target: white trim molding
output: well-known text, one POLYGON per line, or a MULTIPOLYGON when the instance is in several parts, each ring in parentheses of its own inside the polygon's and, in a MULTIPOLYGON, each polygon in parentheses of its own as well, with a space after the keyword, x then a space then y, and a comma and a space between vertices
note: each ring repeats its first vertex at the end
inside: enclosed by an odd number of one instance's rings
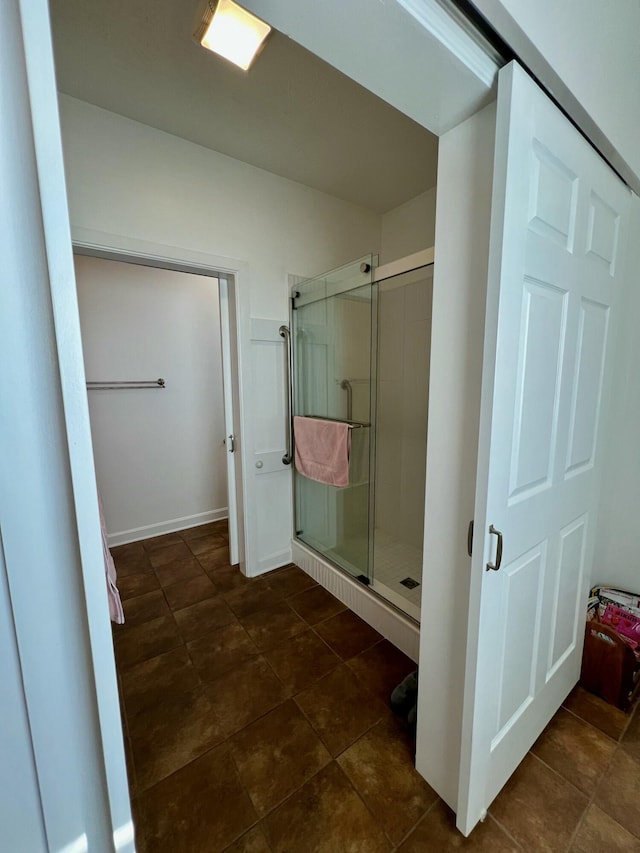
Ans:
POLYGON ((256 571, 252 573, 249 577, 256 577, 269 572, 286 565, 292 561, 292 554, 290 549, 269 554, 259 560, 256 571))
POLYGON ((434 248, 431 247, 393 261, 375 268, 374 271, 374 282, 380 282, 388 278, 430 265, 434 263, 434 248))
POLYGON ((485 84, 490 87, 495 85, 497 71, 504 63, 503 58, 483 36, 466 15, 457 8, 452 0, 396 0, 399 4, 435 38, 485 84))
POLYGON ((504 63, 482 36, 474 31, 452 5, 444 0, 385 0, 379 3, 368 0, 325 0, 321 4, 315 0, 244 0, 245 7, 301 45, 438 136, 453 128, 494 99, 499 67, 504 63))
MULTIPOLYGON (((3 141, 0 175, 4 208, 11 211, 11 224, 0 237, 3 271, 0 349, 2 364, 12 364, 1 386, 1 442, 3 485, 0 491, 0 519, 8 590, 28 721, 23 746, 31 753, 37 776, 47 850, 116 850, 120 853, 134 853, 135 847, 106 587, 71 244, 48 6, 45 0, 10 0, 0 3, 0 75, 3 81, 3 108, 0 112, 0 131, 3 141)), ((31 849, 15 815, 17 834, 7 849, 31 849)), ((14 776, 28 769, 16 763, 14 776)))
POLYGON ((228 507, 222 508, 156 523, 113 533, 108 535, 108 545, 112 547, 161 535, 192 528, 228 518, 228 507))
POLYGON ((212 255, 184 247, 155 243, 124 235, 105 232, 76 226, 72 226, 72 237, 74 252, 99 258, 160 267, 196 274, 200 271, 207 276, 225 272, 235 274, 246 266, 246 262, 224 256, 212 255))
MULTIPOLYGON (((246 390, 243 375, 243 341, 248 336, 244 318, 248 316, 248 307, 243 306, 249 290, 249 267, 245 260, 210 254, 186 247, 161 244, 123 235, 76 226, 72 226, 73 251, 77 254, 194 274, 233 277, 234 284, 237 343, 239 423, 237 427, 237 435, 246 435, 247 425, 245 396, 246 390)), ((249 503, 251 493, 248 487, 248 475, 244 454, 241 454, 242 484, 236 490, 239 548, 241 570, 246 574, 257 563, 253 552, 251 523, 244 501, 249 503)), ((127 541, 134 541, 135 537, 115 541, 115 537, 136 532, 135 530, 113 534, 114 541, 109 544, 123 544, 127 541)), ((168 527, 151 536, 173 531, 168 527)))

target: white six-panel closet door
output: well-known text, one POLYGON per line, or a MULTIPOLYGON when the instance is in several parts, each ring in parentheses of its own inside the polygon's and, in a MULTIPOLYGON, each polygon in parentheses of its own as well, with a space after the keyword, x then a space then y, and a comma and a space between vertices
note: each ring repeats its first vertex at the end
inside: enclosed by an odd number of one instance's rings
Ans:
POLYGON ((601 471, 600 444, 608 391, 614 324, 619 305, 626 219, 630 208, 630 192, 572 125, 515 62, 500 71, 499 86, 480 437, 465 688, 464 719, 457 826, 468 835, 579 678, 586 597, 593 574, 592 560, 601 471))

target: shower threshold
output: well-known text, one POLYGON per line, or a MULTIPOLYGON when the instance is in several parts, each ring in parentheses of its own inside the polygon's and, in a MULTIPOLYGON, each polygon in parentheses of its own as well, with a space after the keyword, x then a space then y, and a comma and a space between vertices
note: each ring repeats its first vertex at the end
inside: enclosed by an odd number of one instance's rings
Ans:
POLYGON ((401 607, 393 603, 370 586, 356 580, 351 571, 342 567, 340 563, 326 553, 315 549, 313 545, 295 537, 292 541, 292 561, 301 568, 357 615, 417 663, 419 650, 420 627, 416 619, 411 616, 401 607))
POLYGON ((346 540, 337 547, 329 549, 311 539, 298 541, 325 559, 330 561, 340 570, 416 622, 420 624, 420 616, 422 561, 422 554, 420 550, 405 544, 383 532, 376 531, 376 564, 373 576, 368 578, 366 584, 362 579, 364 575, 361 567, 352 559, 350 555, 366 553, 364 540, 346 540), (403 585, 403 580, 412 580, 413 584, 403 585))

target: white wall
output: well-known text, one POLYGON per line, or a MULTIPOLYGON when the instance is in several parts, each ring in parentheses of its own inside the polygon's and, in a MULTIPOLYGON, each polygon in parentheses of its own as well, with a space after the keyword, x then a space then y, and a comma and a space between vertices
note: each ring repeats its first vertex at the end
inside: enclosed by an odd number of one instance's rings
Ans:
POLYGON ((640 192, 640 59, 640 4, 635 0, 616 0, 612 4, 598 0, 474 0, 474 4, 556 98, 596 143, 628 182, 632 182, 636 192, 640 192))
POLYGON ((77 255, 75 264, 85 367, 88 381, 126 380, 163 378, 167 386, 161 390, 93 390, 88 392, 96 473, 111 544, 119 544, 227 517, 225 426, 223 404, 218 279, 77 255))
MULTIPOLYGON (((252 404, 256 395, 249 372, 243 366, 250 361, 250 317, 287 321, 287 273, 310 276, 379 249, 380 216, 188 142, 66 96, 61 96, 61 117, 73 237, 120 248, 131 239, 165 247, 179 257, 181 252, 222 256, 229 259, 228 269, 242 267, 238 280, 241 388, 247 564, 249 573, 274 567, 262 559, 273 554, 272 564, 288 560, 291 527, 290 469, 256 475, 253 453, 261 428, 262 413, 252 404)), ((283 382, 281 371, 274 381, 283 382)))
POLYGON ((420 672, 416 767, 454 811, 457 804, 468 611, 470 566, 465 533, 474 513, 487 274, 495 128, 495 105, 491 105, 441 138, 438 169, 438 218, 436 236, 438 259, 434 265, 433 316, 442 319, 432 327, 431 364, 439 366, 430 375, 422 603, 423 618, 420 639, 420 672), (435 692, 439 701, 429 701, 435 692))
POLYGON ((617 335, 616 372, 611 397, 611 406, 605 450, 605 472, 598 533, 596 538, 593 582, 603 581, 633 591, 640 591, 640 445, 638 427, 640 423, 640 337, 638 333, 638 319, 640 315, 640 242, 633 235, 640 234, 640 198, 633 196, 630 225, 631 247, 625 297, 626 308, 620 315, 620 324, 617 335))
POLYGON ((436 186, 382 215, 382 225, 380 263, 385 264, 427 248, 433 247, 435 238, 436 188, 436 186))

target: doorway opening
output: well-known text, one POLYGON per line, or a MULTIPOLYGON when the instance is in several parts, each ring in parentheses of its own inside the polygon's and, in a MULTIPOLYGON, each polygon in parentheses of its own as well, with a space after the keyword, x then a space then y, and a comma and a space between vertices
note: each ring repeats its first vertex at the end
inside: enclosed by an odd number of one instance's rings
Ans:
POLYGON ((237 399, 237 364, 231 343, 235 341, 235 307, 232 276, 212 270, 164 267, 154 258, 101 258, 82 250, 74 258, 97 483, 103 505, 110 546, 118 546, 229 519, 229 547, 232 564, 240 563, 241 545, 236 468, 239 443, 236 438, 234 404, 237 399))

